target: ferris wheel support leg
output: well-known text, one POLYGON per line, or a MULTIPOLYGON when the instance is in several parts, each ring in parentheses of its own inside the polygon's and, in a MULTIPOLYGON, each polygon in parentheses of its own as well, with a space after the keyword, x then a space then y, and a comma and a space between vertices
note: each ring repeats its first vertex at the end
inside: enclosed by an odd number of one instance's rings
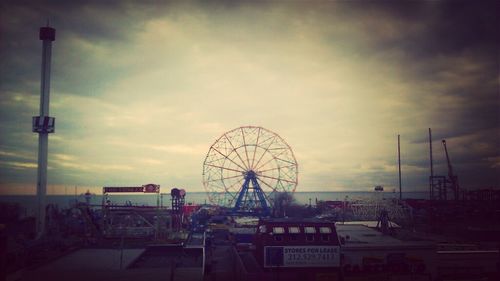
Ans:
POLYGON ((265 216, 269 216, 270 214, 270 209, 268 205, 265 197, 263 193, 263 191, 260 187, 256 178, 252 178, 252 182, 254 187, 254 192, 256 192, 260 202, 263 212, 263 213, 265 216))
POLYGON ((242 203, 243 201, 244 195, 248 192, 250 179, 249 177, 246 177, 241 190, 236 201, 236 203, 232 211, 233 214, 236 214, 241 208, 242 203))

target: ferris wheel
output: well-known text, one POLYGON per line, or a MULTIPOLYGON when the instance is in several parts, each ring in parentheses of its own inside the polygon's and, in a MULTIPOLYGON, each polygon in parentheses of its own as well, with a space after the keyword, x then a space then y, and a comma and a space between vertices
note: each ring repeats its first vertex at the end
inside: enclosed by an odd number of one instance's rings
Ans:
POLYGON ((203 183, 210 201, 215 204, 228 207, 233 207, 233 212, 245 213, 259 211, 268 214, 274 200, 275 195, 280 192, 294 192, 298 182, 298 165, 290 146, 277 134, 261 127, 245 126, 228 131, 216 140, 207 153, 203 166, 203 183))

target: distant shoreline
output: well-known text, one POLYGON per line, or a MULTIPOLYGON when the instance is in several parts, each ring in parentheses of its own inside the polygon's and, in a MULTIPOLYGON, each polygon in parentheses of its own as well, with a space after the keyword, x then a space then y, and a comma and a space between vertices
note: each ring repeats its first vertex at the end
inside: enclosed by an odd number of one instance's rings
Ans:
MULTIPOLYGON (((373 193, 375 194, 376 192, 372 190, 368 191, 354 190, 346 190, 344 191, 296 191, 293 193, 373 193)), ((114 195, 132 195, 137 196, 146 195, 151 196, 155 194, 150 193, 143 194, 141 193, 114 193, 114 195)), ((0 197, 11 196, 36 196, 36 194, 0 194, 0 197)), ((47 196, 75 196, 75 194, 67 193, 69 194, 62 194, 59 193, 55 194, 47 194, 47 196)), ((388 194, 399 194, 399 191, 393 191, 385 190, 381 193, 388 194)), ((402 191, 402 193, 424 193, 429 192, 425 190, 423 191, 402 191)), ((189 192, 188 190, 188 194, 199 194, 203 193, 204 194, 208 192, 204 191, 199 191, 189 192)), ((85 192, 78 192, 77 196, 83 195, 85 192)), ((166 194, 170 194, 170 192, 162 192, 161 194, 165 195, 166 194)), ((91 193, 94 195, 103 195, 100 193, 91 193)))

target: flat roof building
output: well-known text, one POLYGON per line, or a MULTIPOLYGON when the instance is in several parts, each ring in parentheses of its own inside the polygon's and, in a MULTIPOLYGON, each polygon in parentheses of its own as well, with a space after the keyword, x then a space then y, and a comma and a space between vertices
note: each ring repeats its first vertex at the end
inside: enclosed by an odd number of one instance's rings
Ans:
POLYGON ((259 221, 255 238, 255 243, 256 247, 255 254, 256 259, 265 272, 276 275, 276 271, 280 275, 279 280, 318 280, 318 278, 328 278, 324 280, 334 280, 338 279, 340 272, 340 243, 334 223, 315 219, 263 219, 259 221))
POLYGON ((123 253, 120 249, 81 249, 57 259, 47 264, 37 268, 24 270, 20 276, 12 276, 9 280, 32 281, 44 280, 61 281, 65 280, 80 281, 98 280, 117 281, 135 281, 139 280, 158 281, 180 280, 203 281, 203 249, 191 248, 185 248, 180 245, 159 245, 157 246, 150 246, 144 249, 123 249, 123 253))

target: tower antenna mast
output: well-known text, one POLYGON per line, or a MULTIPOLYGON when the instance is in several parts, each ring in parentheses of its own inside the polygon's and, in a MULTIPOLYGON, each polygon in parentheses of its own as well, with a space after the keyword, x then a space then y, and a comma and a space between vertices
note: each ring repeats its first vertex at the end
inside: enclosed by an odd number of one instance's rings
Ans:
POLYGON ((39 39, 43 41, 42 49, 42 53, 40 99, 40 115, 32 117, 32 131, 39 134, 38 155, 37 190, 37 208, 36 227, 37 237, 39 238, 45 233, 45 212, 46 204, 45 200, 47 187, 47 170, 48 148, 48 134, 54 132, 55 128, 55 118, 49 116, 50 79, 51 65, 52 42, 55 41, 55 29, 48 26, 48 21, 46 27, 41 27, 39 31, 39 39))

